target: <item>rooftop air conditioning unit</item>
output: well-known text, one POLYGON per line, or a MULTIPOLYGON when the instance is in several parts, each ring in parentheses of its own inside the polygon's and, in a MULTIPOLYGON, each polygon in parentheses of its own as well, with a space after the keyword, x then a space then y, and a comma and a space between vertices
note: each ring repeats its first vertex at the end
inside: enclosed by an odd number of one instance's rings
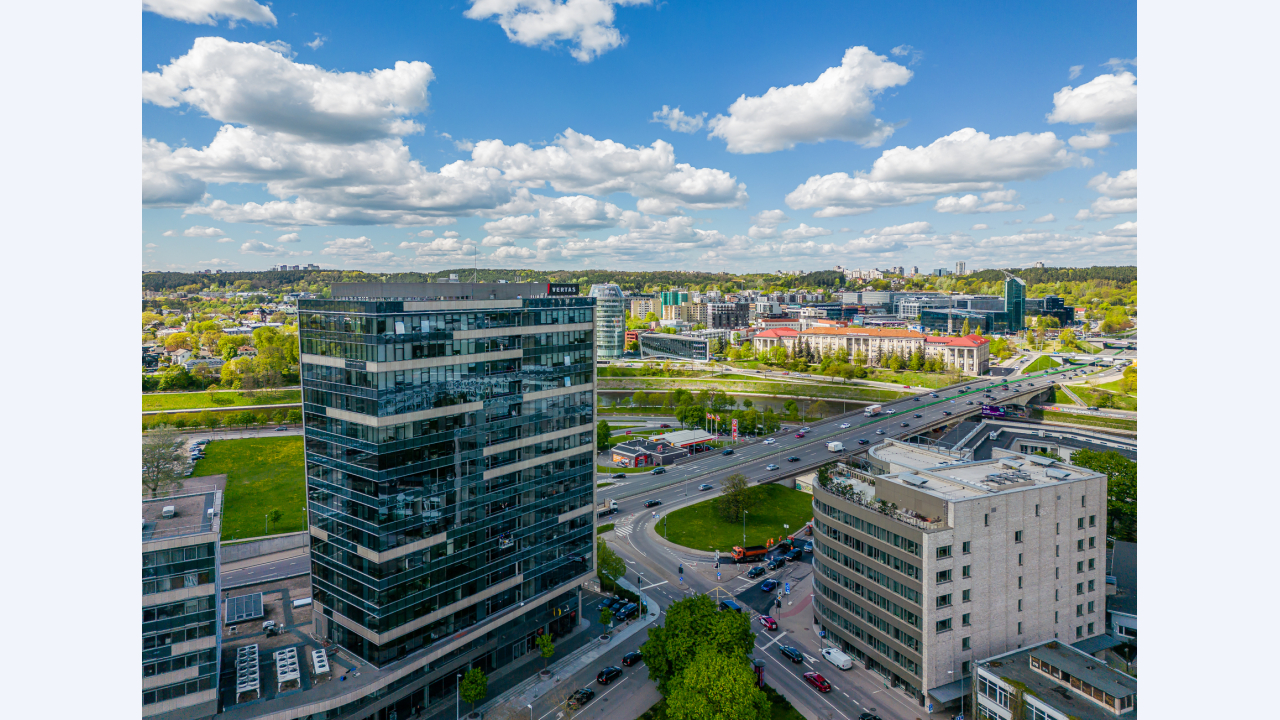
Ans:
POLYGON ((162 510, 162 517, 166 519, 173 518, 176 514, 176 506, 165 506, 162 510))
POLYGON ((211 520, 215 517, 216 514, 214 509, 211 508, 207 510, 206 514, 208 519, 211 520))

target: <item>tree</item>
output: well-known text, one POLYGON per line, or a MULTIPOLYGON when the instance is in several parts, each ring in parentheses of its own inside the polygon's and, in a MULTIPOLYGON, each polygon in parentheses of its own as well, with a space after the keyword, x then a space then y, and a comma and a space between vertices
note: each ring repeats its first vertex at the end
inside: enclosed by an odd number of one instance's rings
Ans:
POLYGON ((1124 369, 1119 385, 1123 393, 1130 394, 1137 394, 1137 378, 1136 380, 1137 366, 1131 365, 1124 369))
POLYGON ((627 342, 625 348, 626 352, 639 352, 640 346, 638 340, 632 340, 627 342))
POLYGON ((711 647, 702 647, 692 661, 670 684, 670 693, 666 695, 667 705, 666 717, 670 720, 768 720, 771 716, 771 704, 768 697, 757 685, 757 678, 746 657, 721 654, 711 647))
POLYGON ((626 570, 625 561, 607 545, 604 539, 598 537, 596 546, 597 564, 597 573, 602 577, 614 582, 623 576, 626 570))
POLYGON ((601 606, 600 615, 600 622, 607 627, 610 626, 614 618, 614 612, 607 606, 601 606))
POLYGON ((699 648, 708 648, 721 655, 737 659, 745 664, 753 648, 755 636, 751 629, 751 620, 746 614, 732 612, 719 612, 714 600, 708 595, 697 595, 674 602, 666 608, 664 625, 649 629, 648 639, 641 647, 650 679, 655 680, 663 696, 670 697, 674 681, 686 668, 696 662, 699 648))
POLYGON ((789 415, 795 415, 798 413, 799 407, 795 400, 789 399, 784 402, 784 410, 789 415))
POLYGON ((185 466, 185 459, 182 452, 183 442, 169 425, 158 425, 144 437, 142 445, 142 484, 152 498, 172 487, 181 487, 181 474, 185 466))
POLYGON ((302 414, 300 410, 296 409, 290 409, 286 415, 285 422, 289 424, 299 424, 302 420, 302 414))
POLYGON ((612 429, 606 420, 602 419, 597 423, 596 432, 597 452, 603 452, 609 448, 609 440, 611 436, 612 429))
POLYGON ((487 677, 481 668, 473 667, 463 676, 460 688, 460 698, 470 704, 473 712, 476 704, 487 696, 487 677))
POLYGON ((753 402, 748 398, 742 401, 743 408, 750 409, 753 407, 753 402))
POLYGON ((544 634, 538 636, 535 642, 540 651, 540 655, 544 661, 544 671, 546 668, 547 662, 553 655, 555 651, 555 647, 554 642, 549 634, 544 634))
POLYGON ((970 323, 968 318, 966 318, 963 323, 961 331, 961 335, 966 337, 971 334, 971 330, 970 323))
POLYGON ((831 409, 828 403, 822 400, 819 400, 810 407, 807 413, 819 418, 825 417, 831 414, 831 409))
POLYGON ((178 349, 193 350, 196 341, 190 333, 178 332, 167 336, 165 339, 165 350, 171 352, 178 349))
POLYGON ((1107 512, 1113 535, 1121 541, 1136 542, 1137 463, 1114 451, 1099 452, 1088 450, 1077 450, 1071 455, 1070 464, 1103 473, 1108 479, 1108 503, 1107 512))
POLYGON ((749 485, 747 477, 740 473, 734 473, 725 479, 722 484, 722 494, 717 502, 721 517, 727 521, 738 521, 742 519, 742 513, 750 511, 755 505, 755 494, 749 485))
POLYGON ((278 524, 281 519, 283 515, 282 511, 278 508, 274 508, 268 513, 267 518, 271 524, 278 524))
POLYGON ((642 391, 636 391, 632 397, 632 405, 635 407, 643 407, 647 405, 649 400, 646 394, 642 391))

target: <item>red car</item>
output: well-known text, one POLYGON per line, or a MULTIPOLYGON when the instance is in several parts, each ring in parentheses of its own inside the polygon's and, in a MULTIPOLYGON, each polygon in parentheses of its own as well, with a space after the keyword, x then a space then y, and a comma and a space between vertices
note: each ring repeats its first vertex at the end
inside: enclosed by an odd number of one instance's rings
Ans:
POLYGON ((761 615, 758 619, 762 626, 763 626, 769 630, 777 630, 778 626, 777 622, 770 616, 761 615))
POLYGON ((802 433, 796 433, 794 437, 797 438, 804 438, 806 434, 802 433))
POLYGON ((672 426, 669 424, 665 423, 661 423, 659 427, 662 429, 670 428, 672 426))
POLYGON ((820 673, 814 672, 804 673, 803 678, 820 692, 826 693, 831 691, 831 685, 820 673))
POLYGON ((911 386, 907 385, 904 385, 903 388, 906 389, 910 389, 911 386))

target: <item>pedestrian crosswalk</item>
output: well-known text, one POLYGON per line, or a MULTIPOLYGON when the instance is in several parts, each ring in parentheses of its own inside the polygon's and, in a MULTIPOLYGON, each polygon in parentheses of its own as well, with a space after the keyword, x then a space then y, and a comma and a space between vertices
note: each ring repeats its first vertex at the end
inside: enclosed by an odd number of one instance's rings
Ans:
POLYGON ((632 532, 633 528, 632 524, 628 524, 623 526, 615 526, 614 531, 615 535, 619 537, 624 537, 628 535, 632 532))

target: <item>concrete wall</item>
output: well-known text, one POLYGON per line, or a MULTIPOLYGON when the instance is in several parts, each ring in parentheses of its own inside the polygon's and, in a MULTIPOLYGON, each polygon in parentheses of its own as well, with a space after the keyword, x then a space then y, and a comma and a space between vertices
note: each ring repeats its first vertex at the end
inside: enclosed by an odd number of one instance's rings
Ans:
POLYGON ((225 563, 239 561, 265 555, 308 546, 310 541, 306 530, 247 542, 230 545, 225 544, 221 545, 221 562, 225 563))

